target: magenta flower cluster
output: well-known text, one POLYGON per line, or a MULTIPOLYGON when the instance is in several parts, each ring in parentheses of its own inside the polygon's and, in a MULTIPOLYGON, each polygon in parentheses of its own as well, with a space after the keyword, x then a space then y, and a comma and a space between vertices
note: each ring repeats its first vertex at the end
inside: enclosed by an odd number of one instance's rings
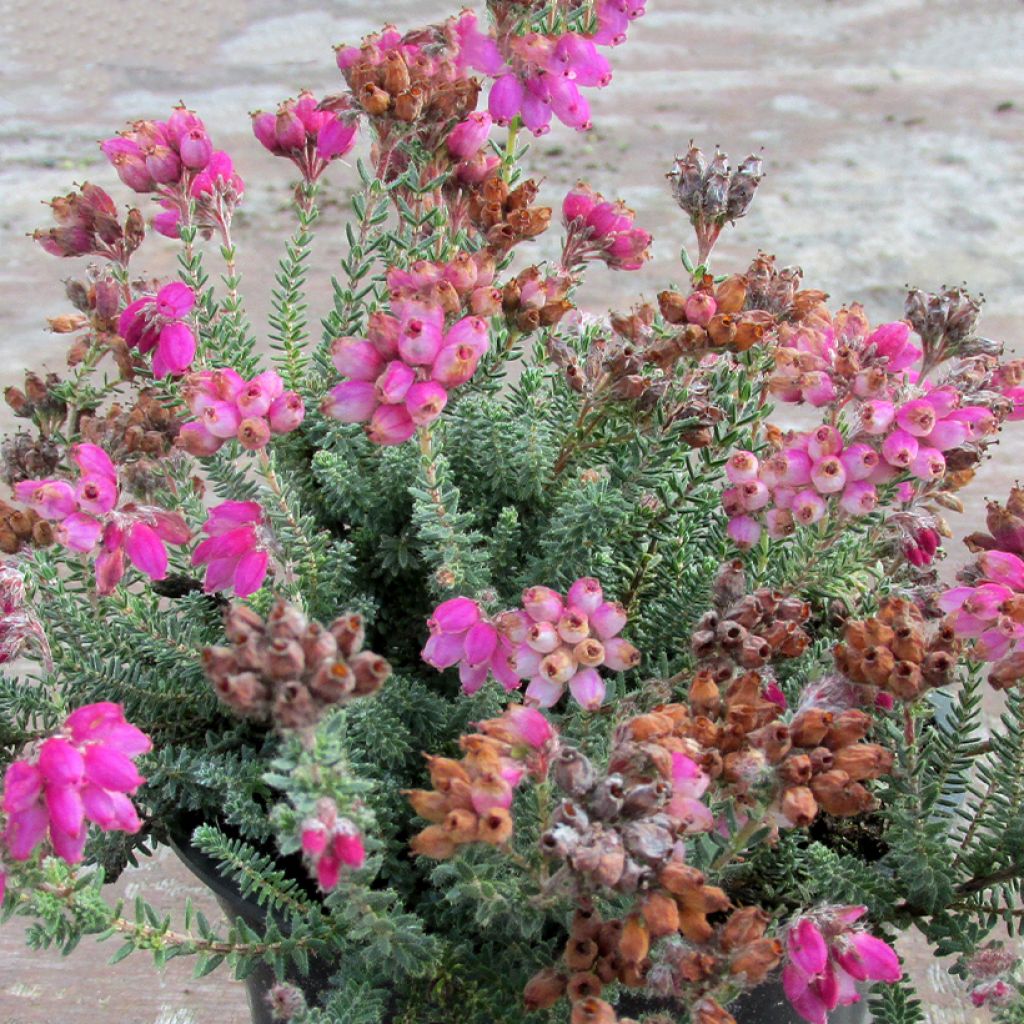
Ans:
POLYGON ((797 918, 789 927, 786 940, 787 962, 782 975, 783 986, 787 997, 799 1015, 812 1024, 826 1024, 828 1014, 839 1006, 851 1005, 861 1000, 856 982, 874 981, 895 984, 902 976, 902 969, 896 953, 888 944, 865 931, 850 927, 867 912, 865 906, 848 906, 824 909, 811 916, 797 918))
POLYGON ((155 295, 145 295, 129 304, 120 315, 117 330, 129 348, 136 348, 143 356, 153 351, 152 372, 157 380, 170 375, 181 375, 189 369, 196 355, 196 334, 187 319, 195 305, 196 297, 193 289, 181 282, 173 282, 161 288, 155 295))
POLYGON ((266 371, 246 382, 234 369, 224 368, 191 374, 185 382, 184 393, 186 402, 196 420, 183 426, 180 434, 181 444, 193 456, 206 456, 215 453, 231 438, 237 439, 244 449, 257 450, 264 448, 273 436, 292 432, 304 421, 305 405, 297 392, 285 390, 281 377, 274 371, 266 371))
POLYGON ((619 636, 627 621, 626 611, 618 603, 605 601, 599 581, 583 576, 571 586, 566 597, 543 585, 527 588, 522 594, 522 609, 505 611, 490 619, 477 602, 462 596, 440 603, 428 621, 430 636, 421 653, 424 661, 440 671, 457 665, 464 693, 473 694, 492 675, 508 692, 519 688, 524 680, 529 680, 525 695, 528 702, 543 708, 553 707, 568 688, 575 701, 588 710, 596 710, 604 701, 606 686, 597 669, 602 666, 616 672, 635 668, 641 658, 638 649, 619 636))
MULTIPOLYGON (((848 442, 836 427, 829 425, 787 435, 786 446, 762 462, 749 450, 733 453, 725 470, 732 485, 722 493, 723 506, 730 519, 727 533, 739 547, 750 547, 759 540, 763 521, 772 539, 787 535, 798 525, 813 525, 825 516, 831 499, 850 517, 871 513, 878 503, 877 485, 895 480, 904 473, 925 482, 941 479, 946 472, 945 452, 994 432, 998 423, 989 409, 983 406, 960 407, 960 395, 951 388, 936 388, 919 397, 898 404, 886 399, 865 400, 858 409, 859 429, 848 442)), ((901 496, 905 501, 914 494, 912 488, 901 488, 901 496)))
POLYGON ((208 536, 196 546, 192 559, 192 565, 205 565, 204 590, 209 593, 231 589, 239 597, 247 597, 262 587, 269 566, 268 533, 265 527, 263 511, 258 503, 250 501, 225 501, 211 509, 202 529, 208 536))
MULTIPOLYGON (((445 312, 440 304, 413 298, 391 299, 391 314, 377 312, 371 317, 366 338, 345 337, 334 340, 331 359, 339 372, 348 379, 333 388, 321 408, 326 415, 346 423, 365 423, 369 440, 380 445, 397 445, 411 438, 419 426, 426 426, 439 417, 447 403, 449 390, 466 382, 474 375, 480 359, 489 347, 488 323, 481 317, 470 314, 447 326, 445 312)), ((410 288, 418 284, 417 274, 432 275, 434 265, 428 263, 423 270, 398 272, 410 288)), ((394 271, 388 278, 394 293, 398 280, 394 271)))
POLYGON ((608 201, 581 181, 564 198, 562 207, 563 219, 568 232, 563 253, 563 265, 569 270, 575 269, 590 259, 601 259, 612 269, 639 270, 649 256, 648 251, 652 238, 650 233, 634 226, 635 213, 621 201, 608 201))
POLYGON ((138 193, 159 193, 164 212, 154 217, 153 226, 158 232, 172 238, 178 238, 180 221, 188 214, 191 200, 199 205, 201 218, 224 225, 229 219, 231 212, 244 193, 244 183, 235 170, 230 156, 224 151, 216 150, 202 121, 194 112, 178 106, 166 121, 138 121, 125 131, 101 143, 101 148, 125 185, 138 193))
POLYGON ((325 800, 318 806, 317 814, 306 819, 301 823, 300 840, 302 850, 322 890, 328 891, 337 886, 343 869, 354 870, 362 867, 365 861, 365 849, 363 839, 358 828, 350 819, 339 817, 333 801, 325 800))
POLYGON ((458 48, 456 62, 460 69, 472 68, 494 79, 488 98, 488 110, 495 123, 507 126, 517 115, 529 131, 538 136, 548 133, 553 118, 578 131, 591 128, 590 105, 581 88, 605 87, 612 80, 609 60, 599 51, 598 46, 613 46, 624 42, 630 21, 644 14, 643 0, 599 0, 595 7, 596 31, 589 36, 574 32, 547 35, 536 32, 519 35, 501 29, 494 35, 481 32, 475 14, 465 11, 450 23, 451 35, 458 48))
POLYGON ((346 99, 339 109, 340 100, 318 102, 312 93, 303 90, 296 99, 289 99, 280 104, 276 113, 259 111, 252 113, 253 132, 260 143, 272 154, 290 159, 308 182, 316 181, 332 161, 349 153, 356 143, 358 132, 358 117, 349 111, 346 99))
POLYGON ((15 485, 16 498, 32 507, 40 517, 56 523, 56 539, 68 550, 87 553, 100 548, 95 567, 96 588, 101 595, 110 595, 125 573, 125 556, 139 570, 154 580, 166 578, 168 563, 167 544, 184 545, 190 540, 189 528, 179 513, 133 503, 118 505, 121 497, 116 467, 103 449, 93 444, 78 444, 72 448, 72 458, 81 473, 76 484, 57 478, 22 481, 15 485))
POLYGON ((975 585, 954 587, 941 594, 937 602, 940 609, 948 614, 948 620, 958 637, 973 641, 973 655, 987 662, 998 661, 1017 651, 1024 636, 1024 625, 1018 620, 1024 617, 1019 610, 1024 596, 1024 560, 1011 552, 991 550, 982 552, 977 559, 972 573, 978 578, 975 585))
POLYGON ((43 740, 31 759, 15 761, 8 767, 4 780, 2 805, 7 817, 3 838, 8 855, 15 861, 28 859, 48 834, 53 853, 69 863, 81 862, 89 820, 105 831, 138 832, 141 824, 130 797, 145 780, 139 774, 132 759, 151 750, 150 740, 143 732, 126 721, 122 707, 113 703, 97 703, 78 708, 67 717, 60 734, 43 740))

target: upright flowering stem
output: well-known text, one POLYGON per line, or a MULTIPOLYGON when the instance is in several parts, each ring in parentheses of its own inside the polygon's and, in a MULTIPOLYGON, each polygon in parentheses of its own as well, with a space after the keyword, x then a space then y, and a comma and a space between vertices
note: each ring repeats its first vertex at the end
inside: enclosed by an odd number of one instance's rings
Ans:
POLYGON ((505 149, 502 158, 502 177, 506 182, 510 182, 515 168, 516 151, 518 136, 522 123, 521 117, 517 115, 508 124, 505 149))
POLYGON ((303 181, 297 188, 296 209, 298 217, 298 228, 287 244, 286 253, 280 264, 279 290, 274 291, 273 309, 269 317, 272 345, 278 352, 275 361, 288 388, 300 391, 308 362, 303 343, 307 335, 306 307, 303 298, 307 262, 313 237, 312 229, 318 217, 316 202, 319 186, 316 182, 303 181))

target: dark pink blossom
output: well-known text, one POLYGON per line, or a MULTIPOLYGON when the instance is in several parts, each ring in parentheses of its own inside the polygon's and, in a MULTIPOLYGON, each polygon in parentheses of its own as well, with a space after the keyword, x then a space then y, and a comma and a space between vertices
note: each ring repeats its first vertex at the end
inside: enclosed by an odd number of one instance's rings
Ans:
POLYGON ((275 113, 258 111, 251 115, 254 134, 260 143, 272 154, 290 159, 298 168, 307 182, 316 181, 326 169, 330 162, 347 154, 355 145, 358 133, 358 120, 356 114, 348 109, 348 105, 340 106, 337 100, 331 100, 326 107, 317 101, 312 93, 304 91, 295 99, 285 100, 275 113))
POLYGON ((202 529, 209 536, 197 546, 192 558, 192 565, 206 565, 204 588, 207 592, 232 589, 237 597, 246 597, 259 590, 262 586, 268 570, 269 561, 263 511, 257 502, 226 501, 211 509, 209 516, 202 529))
POLYGON ((324 800, 318 806, 316 815, 303 820, 300 830, 300 844, 302 851, 322 890, 329 891, 337 885, 343 870, 355 870, 363 866, 365 859, 365 849, 363 839, 357 827, 350 819, 339 817, 334 801, 324 800))
POLYGON ((94 570, 99 595, 109 595, 124 575, 125 559, 153 580, 166 578, 168 562, 166 544, 183 545, 190 540, 190 532, 181 514, 131 502, 122 504, 116 468, 104 450, 97 445, 79 444, 72 448, 72 458, 81 473, 76 487, 63 480, 22 481, 15 486, 16 496, 35 510, 40 516, 56 523, 55 535, 58 541, 69 550, 87 553, 100 547, 94 570))
POLYGON ((195 305, 195 295, 191 288, 179 282, 171 282, 154 295, 146 295, 130 303, 121 314, 118 323, 118 331, 129 348, 136 348, 143 356, 153 350, 152 373, 158 379, 170 375, 178 376, 186 372, 191 365, 196 353, 196 337, 193 328, 185 320, 195 305))
POLYGON ((7 817, 3 838, 9 856, 15 860, 27 860, 47 837, 54 854, 70 863, 79 863, 87 836, 86 822, 92 821, 104 831, 138 832, 141 824, 130 797, 145 780, 137 771, 133 759, 151 749, 149 737, 126 721, 120 704, 102 703, 80 707, 67 718, 60 734, 43 740, 32 757, 13 762, 8 768, 4 780, 2 805, 7 817))

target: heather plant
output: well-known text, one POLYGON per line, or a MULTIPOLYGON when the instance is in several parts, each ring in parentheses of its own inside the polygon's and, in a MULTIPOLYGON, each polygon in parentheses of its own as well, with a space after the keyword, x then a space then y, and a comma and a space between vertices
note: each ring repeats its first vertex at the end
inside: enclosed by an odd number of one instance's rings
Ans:
POLYGON ((839 307, 763 251, 732 272, 711 263, 719 234, 746 212, 762 180, 761 162, 688 148, 667 179, 697 246, 651 304, 585 314, 575 300, 584 276, 643 271, 652 238, 625 204, 581 184, 550 198, 524 139, 560 124, 589 129, 588 90, 610 84, 612 51, 644 8, 624 0, 490 1, 487 22, 469 11, 411 33, 389 27, 337 52, 339 95, 300 94, 252 117, 260 145, 295 165, 294 232, 283 249, 267 332, 247 318, 231 228, 245 183, 191 109, 132 124, 100 145, 119 178, 145 205, 126 211, 99 185, 84 184, 50 204, 55 226, 34 233, 49 254, 91 260, 66 285, 73 311, 51 322, 69 341, 66 375, 29 373, 5 398, 26 426, 3 442, 0 595, 3 916, 27 919, 30 944, 69 951, 86 935, 117 943, 113 956, 195 957, 197 973, 272 971, 266 1006, 281 1020, 361 1024, 669 1020, 730 1024, 732 1002, 777 980, 800 1018, 822 1024, 833 1010, 868 999, 877 1021, 910 1024, 925 1017, 893 943, 908 931, 951 960, 976 1002, 1016 1020, 1020 963, 1001 938, 1019 929, 1024 825, 1024 491, 990 506, 955 585, 939 573, 960 491, 1010 422, 1024 417, 1024 367, 978 333, 979 303, 963 289, 910 292, 903 320, 874 324, 859 303, 839 307), (104 884, 163 842, 210 863, 258 913, 212 923, 188 902, 173 916, 107 901, 104 884), (307 257, 317 235, 343 251, 321 324, 312 322, 306 296, 307 257), (178 244, 178 276, 156 282, 139 275, 138 252, 178 244), (321 189, 355 188, 343 226, 321 213, 321 189), (562 233, 551 260, 537 260, 532 239, 562 233), (812 411, 810 426, 786 428, 787 404, 812 411), (995 722, 981 718, 986 686, 1001 706, 995 722))

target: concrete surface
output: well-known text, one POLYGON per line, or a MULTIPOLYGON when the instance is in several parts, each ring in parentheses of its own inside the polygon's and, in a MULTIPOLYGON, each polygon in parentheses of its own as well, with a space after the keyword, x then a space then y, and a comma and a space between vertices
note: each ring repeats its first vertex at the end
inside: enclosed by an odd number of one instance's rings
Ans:
MULTIPOLYGON (((1022 355, 1020 296, 1024 288, 1024 5, 1017 0, 754 0, 713 5, 690 0, 649 0, 651 13, 637 24, 628 44, 614 52, 615 81, 593 101, 596 131, 583 138, 559 128, 537 144, 528 160, 544 176, 554 202, 577 176, 626 199, 656 236, 654 263, 636 276, 595 270, 588 292, 597 307, 628 304, 637 287, 649 297, 674 278, 685 225, 668 198, 662 174, 691 137, 709 151, 717 141, 736 159, 762 148, 769 173, 747 218, 726 235, 716 254, 716 268, 740 269, 759 246, 805 268, 807 285, 826 289, 836 302, 860 299, 874 320, 899 316, 906 283, 928 288, 964 281, 987 296, 985 334, 1005 339, 1022 355)), ((47 220, 40 202, 87 178, 104 185, 123 203, 130 198, 98 154, 95 141, 136 117, 163 117, 180 97, 201 113, 219 146, 232 153, 248 187, 237 230, 249 309, 262 318, 268 281, 288 227, 288 165, 265 154, 249 135, 247 112, 308 87, 320 93, 339 89, 330 44, 355 41, 386 19, 408 28, 443 17, 453 9, 435 0, 388 0, 372 8, 346 0, 179 0, 176 4, 126 0, 0 0, 0 238, 0 384, 15 383, 23 367, 61 369, 64 339, 44 333, 45 318, 66 311, 59 280, 80 270, 69 261, 59 266, 23 235, 47 220)), ((242 990, 219 973, 195 983, 184 960, 156 975, 141 956, 106 967, 112 948, 85 944, 69 959, 23 950, 17 923, 0 931, 0 1024, 96 1024, 242 1024, 247 1018, 242 990)), ((916 943, 907 949, 933 1021, 956 1024, 976 1019, 943 972, 916 943)), ((168 908, 196 886, 168 852, 124 876, 117 892, 141 891, 168 908)), ((325 307, 327 278, 341 253, 343 208, 335 201, 325 206, 312 264, 315 310, 325 307)), ((976 510, 984 494, 1004 494, 1024 456, 1024 429, 1012 431, 970 491, 976 510)), ((172 245, 156 237, 144 250, 138 267, 163 275, 173 268, 172 245)), ((336 200, 353 184, 354 170, 335 166, 327 179, 336 200)), ((4 407, 0 427, 12 425, 4 407)))

